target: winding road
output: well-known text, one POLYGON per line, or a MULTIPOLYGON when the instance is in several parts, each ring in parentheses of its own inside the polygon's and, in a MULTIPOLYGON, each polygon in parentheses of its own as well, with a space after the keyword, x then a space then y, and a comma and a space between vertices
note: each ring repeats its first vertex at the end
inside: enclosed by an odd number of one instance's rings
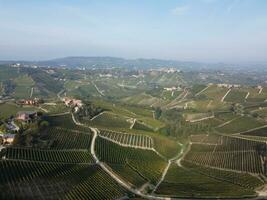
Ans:
POLYGON ((132 188, 129 184, 124 181, 116 174, 102 162, 100 162, 96 155, 95 150, 95 142, 98 135, 98 131, 96 128, 85 126, 87 125, 82 124, 76 120, 73 114, 72 113, 72 118, 74 123, 79 126, 82 126, 90 128, 93 133, 93 136, 90 151, 94 159, 99 166, 107 173, 117 182, 123 187, 135 194, 147 199, 164 200, 168 200, 172 199, 168 197, 164 197, 153 195, 145 194, 136 189, 132 188))

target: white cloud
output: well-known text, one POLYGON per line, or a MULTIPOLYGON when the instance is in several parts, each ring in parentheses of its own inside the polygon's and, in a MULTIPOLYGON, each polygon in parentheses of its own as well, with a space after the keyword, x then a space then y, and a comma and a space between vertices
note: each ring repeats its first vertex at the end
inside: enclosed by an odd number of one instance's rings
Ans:
POLYGON ((171 10, 171 13, 174 15, 183 15, 189 10, 189 6, 185 5, 186 6, 178 6, 175 8, 171 10))

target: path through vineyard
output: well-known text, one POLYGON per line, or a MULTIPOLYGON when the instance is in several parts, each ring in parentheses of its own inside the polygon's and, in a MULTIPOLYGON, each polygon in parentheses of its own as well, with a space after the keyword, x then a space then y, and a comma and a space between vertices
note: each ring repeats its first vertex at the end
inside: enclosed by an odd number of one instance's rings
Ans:
MULTIPOLYGON (((166 200, 170 200, 170 198, 166 197, 160 197, 160 196, 144 194, 138 190, 133 188, 119 177, 112 171, 102 162, 100 162, 95 153, 95 142, 98 135, 98 129, 92 127, 88 127, 92 130, 93 134, 94 134, 92 139, 90 151, 97 164, 106 172, 115 180, 122 186, 130 191, 135 194, 140 196, 144 198, 151 199, 166 200)), ((87 126, 81 123, 76 120, 73 114, 72 113, 72 118, 74 123, 79 126, 87 126)))

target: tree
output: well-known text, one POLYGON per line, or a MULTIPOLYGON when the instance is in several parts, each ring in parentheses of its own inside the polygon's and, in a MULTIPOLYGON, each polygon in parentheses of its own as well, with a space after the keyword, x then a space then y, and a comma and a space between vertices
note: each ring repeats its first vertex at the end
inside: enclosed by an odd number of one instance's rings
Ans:
POLYGON ((40 128, 43 129, 49 127, 49 122, 44 120, 40 122, 40 128))
POLYGON ((155 119, 159 119, 161 117, 162 111, 158 106, 155 110, 155 119))

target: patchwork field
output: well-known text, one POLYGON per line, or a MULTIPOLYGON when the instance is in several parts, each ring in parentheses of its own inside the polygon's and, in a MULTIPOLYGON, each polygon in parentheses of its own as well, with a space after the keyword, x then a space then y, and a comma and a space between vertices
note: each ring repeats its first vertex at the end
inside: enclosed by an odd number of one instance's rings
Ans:
MULTIPOLYGON (((152 199, 156 197, 169 198, 232 199, 263 197, 258 195, 266 194, 266 182, 267 118, 267 89, 265 85, 258 83, 254 76, 249 84, 240 85, 248 79, 227 79, 234 75, 230 72, 191 72, 192 68, 177 70, 160 68, 161 66, 153 65, 156 69, 125 69, 119 65, 109 68, 103 68, 109 65, 109 58, 103 66, 97 65, 92 69, 74 69, 47 67, 33 69, 29 67, 11 68, 0 68, 0 122, 1 134, 9 133, 8 120, 19 111, 36 111, 41 112, 38 118, 30 123, 20 122, 21 130, 17 133, 13 145, 8 145, 2 138, 0 156, 0 191, 0 199, 137 199, 152 199), (45 103, 38 106, 17 106, 13 99, 31 97, 41 97, 45 103), (62 100, 64 96, 81 100, 84 105, 78 109, 75 104, 67 108, 62 100)), ((84 65, 91 66, 89 62, 84 65)))

